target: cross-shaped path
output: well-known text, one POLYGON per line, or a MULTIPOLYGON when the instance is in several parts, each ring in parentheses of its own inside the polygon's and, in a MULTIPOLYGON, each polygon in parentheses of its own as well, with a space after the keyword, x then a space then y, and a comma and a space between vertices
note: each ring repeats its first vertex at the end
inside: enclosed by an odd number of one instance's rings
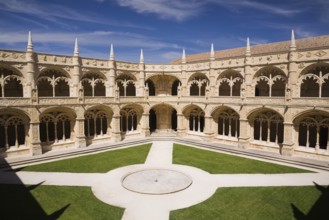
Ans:
MULTIPOLYGON (((172 210, 184 208, 197 204, 207 199, 214 194, 218 187, 275 186, 303 186, 314 185, 314 182, 320 185, 329 185, 329 172, 323 171, 317 171, 317 173, 274 174, 210 174, 197 168, 186 166, 172 164, 173 142, 169 141, 154 141, 144 164, 128 166, 109 171, 108 173, 76 173, 42 172, 28 172, 22 171, 14 173, 12 172, 0 172, 0 184, 21 184, 32 185, 36 184, 66 186, 85 186, 92 187, 92 190, 96 197, 106 203, 125 208, 122 220, 168 220, 171 209, 172 210), (155 178, 151 185, 160 184, 170 191, 172 186, 176 184, 175 180, 170 178, 161 183, 162 176, 155 177, 153 171, 172 171, 187 177, 191 180, 191 184, 177 192, 165 194, 148 194, 137 192, 123 186, 123 180, 128 176, 132 174, 141 172, 141 178, 145 177, 148 182, 151 178, 155 178), (145 175, 144 171, 151 171, 150 174, 145 175)), ((136 183, 138 187, 143 187, 143 179, 141 184, 136 183)), ((133 180, 127 184, 134 184, 133 180)))

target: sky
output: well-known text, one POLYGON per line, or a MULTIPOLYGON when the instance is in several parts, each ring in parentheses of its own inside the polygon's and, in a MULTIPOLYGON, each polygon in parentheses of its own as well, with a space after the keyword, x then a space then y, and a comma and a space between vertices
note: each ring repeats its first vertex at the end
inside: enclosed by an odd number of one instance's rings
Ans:
POLYGON ((183 47, 187 54, 201 53, 210 51, 211 42, 214 44, 215 50, 219 50, 245 46, 247 37, 250 37, 251 45, 290 40, 291 29, 294 29, 296 38, 304 38, 329 34, 329 0, 192 0, 36 0, 0 0, 0 49, 26 51, 28 32, 32 32, 34 51, 41 53, 47 53, 63 55, 73 55, 75 37, 78 38, 80 57, 86 57, 104 59, 109 59, 110 44, 113 43, 116 60, 132 62, 139 62, 140 50, 143 48, 145 63, 167 63, 181 57, 183 47))

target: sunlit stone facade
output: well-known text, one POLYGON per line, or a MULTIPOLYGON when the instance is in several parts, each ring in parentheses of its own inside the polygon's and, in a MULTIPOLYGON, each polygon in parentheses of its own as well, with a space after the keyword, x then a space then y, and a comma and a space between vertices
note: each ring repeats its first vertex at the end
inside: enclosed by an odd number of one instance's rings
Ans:
POLYGON ((96 143, 121 141, 125 139, 152 136, 161 136, 191 138, 237 146, 244 148, 256 148, 280 153, 284 155, 294 155, 329 160, 329 35, 295 41, 293 33, 290 41, 249 47, 249 39, 246 47, 215 52, 212 45, 210 53, 197 54, 185 56, 185 50, 181 58, 169 64, 145 64, 142 51, 139 63, 130 63, 115 60, 112 46, 109 60, 85 58, 80 57, 77 42, 72 56, 36 53, 33 48, 31 35, 29 37, 27 51, 18 51, 0 50, 0 151, 3 156, 34 155, 61 148, 70 148, 91 147, 96 143))

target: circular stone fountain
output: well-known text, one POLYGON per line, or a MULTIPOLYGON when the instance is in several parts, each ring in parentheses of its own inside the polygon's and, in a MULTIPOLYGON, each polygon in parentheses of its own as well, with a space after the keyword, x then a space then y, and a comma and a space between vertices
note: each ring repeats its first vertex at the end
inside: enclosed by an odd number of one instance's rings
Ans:
POLYGON ((173 193, 184 190, 189 187, 192 183, 192 179, 188 176, 180 172, 170 170, 162 169, 149 169, 145 170, 139 171, 129 174, 123 178, 122 183, 123 187, 131 191, 143 194, 150 194, 157 195, 173 193))

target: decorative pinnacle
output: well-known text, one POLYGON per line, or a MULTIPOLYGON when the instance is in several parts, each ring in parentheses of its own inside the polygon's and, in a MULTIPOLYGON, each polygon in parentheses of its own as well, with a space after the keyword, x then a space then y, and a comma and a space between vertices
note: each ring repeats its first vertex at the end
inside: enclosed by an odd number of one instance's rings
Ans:
POLYGON ((109 56, 110 61, 114 61, 114 54, 113 45, 111 42, 110 51, 110 58, 109 56))
POLYGON ((75 41, 74 54, 74 56, 79 56, 78 44, 78 40, 76 37, 75 41))
POLYGON ((140 63, 142 63, 143 65, 144 61, 143 49, 141 49, 140 58, 140 63))
POLYGON ((250 41, 248 36, 247 39, 246 52, 246 56, 250 56, 251 54, 250 41))
POLYGON ((182 55, 182 59, 181 61, 184 65, 186 63, 186 59, 185 48, 183 48, 182 55))
POLYGON ((31 31, 30 30, 28 36, 27 52, 28 51, 29 52, 33 52, 32 36, 31 31))
POLYGON ((292 30, 291 35, 291 40, 290 51, 295 51, 296 49, 296 44, 295 39, 294 30, 292 30))
POLYGON ((215 57, 214 46, 212 42, 211 47, 210 56, 210 60, 215 60, 215 57))

